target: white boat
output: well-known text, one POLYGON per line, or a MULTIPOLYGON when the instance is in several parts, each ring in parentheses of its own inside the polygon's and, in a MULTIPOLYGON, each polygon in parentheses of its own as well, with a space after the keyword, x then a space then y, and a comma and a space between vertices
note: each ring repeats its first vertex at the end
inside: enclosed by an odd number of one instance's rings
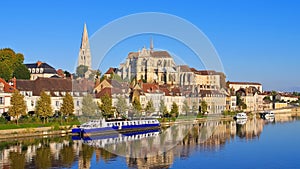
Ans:
POLYGON ((274 113, 270 111, 266 112, 264 112, 263 115, 265 118, 270 118, 275 117, 274 113))
POLYGON ((245 112, 240 112, 242 113, 237 113, 235 117, 235 119, 247 119, 248 116, 247 115, 245 112))

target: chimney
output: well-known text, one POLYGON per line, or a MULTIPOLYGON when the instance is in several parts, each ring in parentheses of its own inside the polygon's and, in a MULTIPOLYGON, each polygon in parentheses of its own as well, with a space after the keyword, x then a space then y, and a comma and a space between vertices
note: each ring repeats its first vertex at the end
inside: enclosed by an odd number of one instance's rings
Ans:
POLYGON ((39 66, 43 63, 40 61, 37 62, 37 67, 41 67, 39 66))

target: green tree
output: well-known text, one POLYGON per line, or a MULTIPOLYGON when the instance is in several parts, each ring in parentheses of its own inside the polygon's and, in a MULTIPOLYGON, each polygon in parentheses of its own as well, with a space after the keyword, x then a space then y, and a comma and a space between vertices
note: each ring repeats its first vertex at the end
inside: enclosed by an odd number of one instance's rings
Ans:
POLYGON ((17 78, 18 79, 30 79, 30 73, 28 69, 24 64, 21 64, 17 66, 14 71, 13 76, 17 78))
POLYGON ((60 108, 61 116, 69 116, 73 114, 74 110, 74 106, 73 97, 67 92, 63 99, 63 102, 60 108))
POLYGON ((127 111, 128 107, 126 101, 124 97, 117 97, 116 109, 119 115, 124 115, 124 112, 127 111))
POLYGON ((208 106, 206 101, 204 100, 202 100, 200 104, 201 108, 201 113, 203 114, 207 112, 207 108, 208 106))
POLYGON ((85 77, 85 74, 88 70, 88 66, 82 65, 78 66, 76 69, 76 73, 78 77, 85 77))
POLYGON ((8 112, 9 116, 14 117, 16 120, 16 124, 18 124, 18 120, 21 115, 25 115, 26 113, 26 104, 24 100, 24 96, 20 94, 21 93, 17 90, 16 89, 12 95, 11 100, 11 107, 10 107, 8 112))
POLYGON ((190 110, 187 100, 186 99, 183 103, 183 107, 182 108, 183 112, 187 113, 185 114, 188 115, 188 113, 190 110))
POLYGON ((193 102, 192 107, 192 111, 193 113, 197 112, 198 114, 199 108, 198 103, 197 102, 193 102))
POLYGON ((15 53, 12 49, 6 48, 4 49, 0 49, 0 68, 1 66, 0 73, 0 77, 6 80, 7 81, 11 79, 14 76, 19 79, 29 79, 30 77, 30 73, 26 67, 23 63, 24 62, 24 58, 23 54, 17 53, 15 53))
POLYGON ((148 114, 156 112, 155 111, 154 105, 152 99, 150 99, 147 103, 145 110, 148 114))
POLYGON ((37 102, 36 109, 36 111, 35 109, 37 115, 43 118, 43 121, 45 125, 45 120, 49 117, 53 115, 53 111, 51 105, 51 99, 50 95, 46 94, 43 90, 40 94, 40 97, 37 102))
POLYGON ((106 94, 100 98, 101 100, 101 104, 99 104, 99 108, 102 113, 102 115, 106 118, 112 117, 113 113, 112 101, 111 97, 107 94, 106 94))
POLYGON ((83 97, 82 104, 82 113, 86 116, 95 116, 96 114, 97 106, 98 105, 94 102, 93 97, 91 94, 87 94, 87 95, 83 97))
POLYGON ((142 111, 142 107, 140 102, 139 99, 138 100, 135 96, 133 103, 132 102, 133 108, 135 111, 135 112, 140 113, 142 111))
POLYGON ((163 117, 165 117, 169 115, 169 113, 166 106, 165 107, 165 103, 164 100, 161 100, 160 103, 159 111, 162 113, 163 117))
POLYGON ((178 117, 179 113, 179 109, 177 104, 174 102, 173 101, 172 107, 170 113, 173 117, 178 117))

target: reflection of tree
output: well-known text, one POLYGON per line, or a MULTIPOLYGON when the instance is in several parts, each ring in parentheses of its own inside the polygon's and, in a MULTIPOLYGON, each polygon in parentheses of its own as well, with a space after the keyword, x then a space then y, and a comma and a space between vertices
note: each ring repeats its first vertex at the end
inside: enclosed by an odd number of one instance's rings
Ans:
POLYGON ((108 162, 110 159, 118 157, 116 155, 111 153, 108 151, 104 149, 101 150, 101 155, 102 159, 106 162, 108 162))
POLYGON ((9 155, 10 160, 11 164, 10 165, 12 169, 21 169, 25 168, 25 152, 20 153, 18 152, 10 152, 9 155))
POLYGON ((89 163, 93 154, 94 150, 93 148, 87 145, 83 144, 82 147, 82 148, 79 155, 83 160, 83 168, 87 168, 88 161, 89 163))
POLYGON ((74 162, 74 155, 73 148, 70 144, 69 146, 64 146, 60 152, 60 156, 61 162, 64 167, 72 167, 72 163, 74 162))
POLYGON ((47 169, 51 167, 51 155, 50 148, 46 146, 44 146, 42 147, 37 149, 36 152, 36 160, 35 158, 36 167, 40 169, 47 169))

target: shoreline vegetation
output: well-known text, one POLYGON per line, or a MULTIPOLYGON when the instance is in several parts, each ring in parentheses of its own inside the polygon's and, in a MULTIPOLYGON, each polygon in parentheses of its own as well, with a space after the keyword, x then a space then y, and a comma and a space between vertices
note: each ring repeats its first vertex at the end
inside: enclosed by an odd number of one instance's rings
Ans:
MULTIPOLYGON (((63 136, 71 133, 71 129, 81 124, 79 122, 76 117, 69 121, 61 123, 60 121, 52 121, 45 124, 40 122, 23 123, 22 120, 18 125, 14 123, 9 123, 4 124, 2 121, 0 124, 0 141, 3 141, 11 139, 16 139, 30 137, 48 136, 59 135, 63 136)), ((159 119, 161 123, 162 127, 166 127, 172 125, 180 123, 190 122, 191 120, 195 120, 199 123, 204 122, 208 119, 208 116, 202 116, 197 118, 190 116, 186 116, 182 115, 184 116, 180 116, 176 120, 167 118, 159 119)), ((228 121, 232 121, 234 116, 234 112, 226 112, 220 116, 216 116, 216 120, 228 121)), ((293 110, 284 112, 279 112, 276 114, 280 114, 293 115, 300 116, 298 108, 293 110)), ((257 113, 249 113, 253 119, 257 113)))

